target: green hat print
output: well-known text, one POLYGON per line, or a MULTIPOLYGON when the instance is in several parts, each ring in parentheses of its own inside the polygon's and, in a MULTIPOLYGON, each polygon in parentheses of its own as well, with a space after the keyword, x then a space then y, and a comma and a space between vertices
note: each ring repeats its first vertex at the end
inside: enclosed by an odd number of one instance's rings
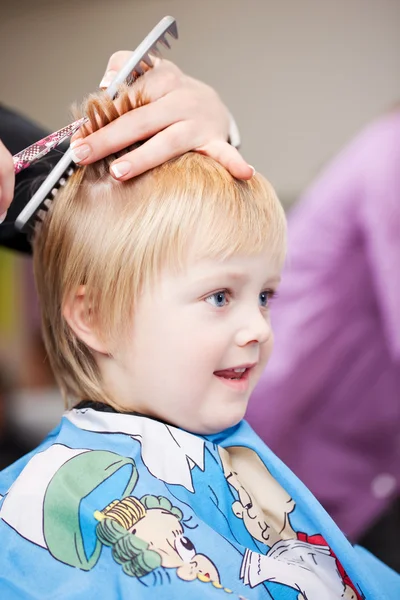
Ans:
POLYGON ((102 545, 95 535, 97 522, 94 516, 95 511, 104 506, 117 497, 123 498, 131 493, 135 487, 138 475, 134 460, 109 451, 97 450, 87 450, 67 460, 58 470, 50 481, 45 494, 43 509, 43 518, 44 537, 49 551, 59 561, 84 570, 91 570, 98 561, 101 551, 102 545))

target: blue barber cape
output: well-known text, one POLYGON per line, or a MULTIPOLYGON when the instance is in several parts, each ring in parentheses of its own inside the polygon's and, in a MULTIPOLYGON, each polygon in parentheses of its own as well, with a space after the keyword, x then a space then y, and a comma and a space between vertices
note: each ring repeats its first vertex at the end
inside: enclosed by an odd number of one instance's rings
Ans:
POLYGON ((102 411, 94 407, 73 409, 64 415, 59 425, 36 450, 21 459, 0 474, 0 598, 5 600, 24 599, 166 599, 189 598, 195 600, 234 598, 238 599, 311 600, 398 600, 400 596, 400 577, 361 548, 352 547, 311 493, 265 445, 245 421, 230 429, 213 436, 198 436, 143 416, 102 411))

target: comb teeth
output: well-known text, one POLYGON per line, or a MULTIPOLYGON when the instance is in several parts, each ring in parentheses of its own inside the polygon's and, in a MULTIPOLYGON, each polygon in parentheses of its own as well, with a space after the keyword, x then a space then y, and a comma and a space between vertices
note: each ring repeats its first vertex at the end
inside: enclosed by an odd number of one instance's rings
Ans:
POLYGON ((143 75, 144 71, 143 67, 140 64, 136 66, 135 70, 134 70, 137 75, 139 76, 143 75))
POLYGON ((157 45, 158 44, 154 44, 151 48, 149 52, 151 56, 151 54, 155 56, 155 57, 162 58, 162 54, 157 45))
POLYGON ((125 82, 130 85, 146 71, 146 67, 150 68, 154 66, 154 57, 162 57, 158 44, 167 48, 171 47, 167 37, 167 33, 177 40, 178 32, 176 22, 174 18, 170 16, 166 16, 154 27, 132 54, 130 58, 124 66, 119 72, 107 88, 106 92, 110 98, 115 99, 119 92, 119 86, 125 82))
POLYGON ((150 68, 154 67, 153 66, 153 60, 152 62, 151 58, 147 52, 142 58, 142 62, 143 62, 150 68))
POLYGON ((168 28, 167 31, 174 39, 178 39, 178 33, 177 24, 175 20, 174 20, 168 28))
POLYGON ((79 166, 75 165, 68 168, 48 194, 44 199, 40 205, 32 215, 26 224, 27 229, 33 232, 38 225, 43 222, 60 188, 64 187, 67 183, 70 176, 76 171, 79 166))
POLYGON ((169 49, 171 48, 171 46, 169 42, 165 36, 166 35, 159 37, 159 42, 165 47, 169 49))
POLYGON ((38 211, 37 212, 32 220, 31 225, 33 229, 37 226, 44 221, 45 217, 47 214, 47 210, 43 210, 45 209, 43 208, 38 211))

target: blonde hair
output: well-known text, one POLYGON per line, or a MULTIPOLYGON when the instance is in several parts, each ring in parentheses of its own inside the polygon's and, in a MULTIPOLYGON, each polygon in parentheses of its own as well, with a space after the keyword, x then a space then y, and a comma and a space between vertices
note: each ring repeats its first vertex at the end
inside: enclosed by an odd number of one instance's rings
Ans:
MULTIPOLYGON (((82 284, 86 286, 87 312, 95 316, 96 325, 103 338, 115 341, 122 338, 127 321, 133 318, 135 302, 142 290, 153 282, 163 266, 179 267, 184 264, 189 245, 194 243, 200 257, 226 257, 236 252, 255 253, 269 243, 272 253, 283 259, 285 251, 286 222, 283 210, 271 185, 259 174, 246 181, 236 180, 217 162, 198 153, 190 152, 126 182, 116 181, 108 172, 115 155, 77 170, 58 193, 33 239, 34 270, 41 307, 43 336, 50 363, 67 405, 69 398, 95 400, 112 404, 103 385, 93 352, 73 332, 63 315, 64 303, 82 284)), ((117 106, 102 96, 97 95, 89 99, 82 112, 90 117, 92 131, 132 108, 126 89, 120 95, 117 106)), ((134 105, 145 104, 144 96, 139 94, 134 105)))

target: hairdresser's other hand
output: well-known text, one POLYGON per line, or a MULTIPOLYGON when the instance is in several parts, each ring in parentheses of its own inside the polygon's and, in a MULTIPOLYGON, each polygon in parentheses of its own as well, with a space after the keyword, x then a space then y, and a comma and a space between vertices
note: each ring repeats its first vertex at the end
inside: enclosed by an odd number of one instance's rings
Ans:
MULTIPOLYGON (((80 160, 79 164, 89 164, 120 150, 138 141, 148 139, 143 145, 115 161, 111 167, 113 176, 121 180, 126 180, 148 170, 188 151, 195 150, 213 158, 226 168, 233 176, 243 179, 249 179, 254 171, 245 161, 237 150, 227 142, 229 131, 229 114, 225 106, 213 88, 182 73, 178 67, 169 61, 156 59, 154 68, 146 72, 137 83, 144 86, 145 94, 150 103, 129 112, 74 145, 74 152, 87 146, 86 158, 80 160)), ((130 52, 121 51, 112 55, 100 87, 107 87, 117 72, 130 57, 130 52)), ((72 140, 78 139, 78 133, 72 140)))
POLYGON ((0 140, 0 224, 4 221, 8 209, 12 200, 14 191, 14 185, 15 181, 13 160, 11 155, 0 140))

